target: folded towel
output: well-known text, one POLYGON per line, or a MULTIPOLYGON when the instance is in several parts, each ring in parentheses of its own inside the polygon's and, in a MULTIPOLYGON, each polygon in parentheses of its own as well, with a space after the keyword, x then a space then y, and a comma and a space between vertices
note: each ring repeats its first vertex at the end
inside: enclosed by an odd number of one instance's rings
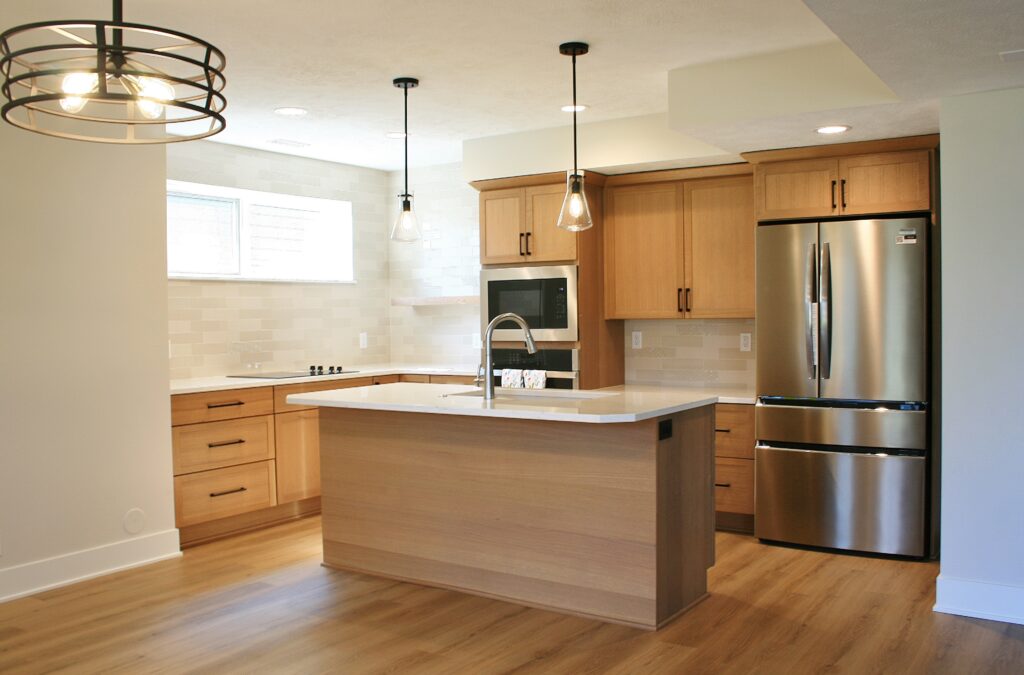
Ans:
POLYGON ((544 389, 546 386, 546 371, 542 370, 526 370, 523 372, 524 386, 528 389, 544 389))
POLYGON ((503 369, 502 371, 501 386, 505 388, 523 388, 524 386, 523 370, 519 369, 503 369))

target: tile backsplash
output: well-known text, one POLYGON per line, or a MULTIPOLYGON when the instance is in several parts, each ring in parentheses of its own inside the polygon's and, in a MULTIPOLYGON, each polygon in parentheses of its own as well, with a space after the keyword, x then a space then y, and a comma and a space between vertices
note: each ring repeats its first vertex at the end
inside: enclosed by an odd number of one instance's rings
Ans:
POLYGON ((625 360, 626 382, 633 384, 654 384, 712 388, 719 386, 740 388, 753 392, 755 385, 755 321, 751 319, 714 319, 710 320, 633 320, 625 322, 626 355, 625 360), (751 333, 751 352, 740 351, 740 337, 742 333, 751 333), (633 331, 641 331, 643 347, 639 349, 631 349, 631 335, 633 331))

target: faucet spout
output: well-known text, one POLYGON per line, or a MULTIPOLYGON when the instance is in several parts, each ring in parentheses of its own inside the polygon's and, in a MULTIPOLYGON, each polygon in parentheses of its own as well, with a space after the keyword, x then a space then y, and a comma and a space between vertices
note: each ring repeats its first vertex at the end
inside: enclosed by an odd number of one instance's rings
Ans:
POLYGON ((495 317, 487 326, 484 336, 484 357, 483 361, 484 379, 484 392, 483 399, 488 400, 493 400, 494 396, 493 359, 493 333, 498 324, 508 321, 514 322, 522 329, 527 350, 529 354, 534 354, 538 351, 531 331, 526 321, 516 313, 504 313, 495 317))

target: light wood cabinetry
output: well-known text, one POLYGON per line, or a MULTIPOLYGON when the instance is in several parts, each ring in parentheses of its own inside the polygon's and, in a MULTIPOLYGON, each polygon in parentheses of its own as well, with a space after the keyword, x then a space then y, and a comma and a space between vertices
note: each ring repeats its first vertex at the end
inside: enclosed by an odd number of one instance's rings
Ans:
POLYGON ((753 215, 753 188, 748 171, 739 175, 665 182, 618 185, 606 188, 606 207, 607 211, 605 283, 606 314, 611 318, 634 319, 685 318, 746 318, 754 315, 754 239, 756 224, 753 215))
POLYGON ((257 461, 273 459, 275 455, 275 439, 273 415, 263 416, 172 427, 173 466, 175 475, 179 475, 257 461))
POLYGON ((318 408, 289 412, 274 415, 274 425, 276 440, 278 444, 276 474, 277 493, 279 504, 319 496, 320 492, 319 423, 318 408))
POLYGON ((757 219, 762 221, 835 216, 927 211, 931 209, 931 196, 933 151, 928 149, 898 151, 761 162, 755 166, 755 195, 757 219))
POLYGON ((399 374, 392 375, 376 376, 372 378, 372 385, 378 385, 387 384, 400 382, 402 376, 399 374))
POLYGON ((185 527, 216 519, 229 517, 277 504, 274 460, 268 460, 174 477, 176 521, 177 527, 185 527))
POLYGON ((715 503, 717 526, 722 529, 752 531, 754 508, 754 447, 755 443, 754 420, 754 406, 745 404, 720 404, 716 404, 715 435, 715 503))
POLYGON ((557 228, 557 221, 566 190, 564 182, 559 184, 489 190, 480 193, 480 240, 482 264, 499 264, 571 261, 577 259, 577 234, 557 228))
POLYGON ((430 383, 435 384, 460 384, 471 385, 476 383, 476 379, 475 376, 452 375, 431 375, 429 379, 430 383))
POLYGON ((273 414, 274 408, 271 387, 259 387, 176 395, 172 397, 171 406, 172 426, 239 418, 251 416, 273 414))
POLYGON ((286 385, 273 386, 274 412, 277 413, 302 410, 315 410, 316 406, 310 406, 287 403, 287 396, 294 394, 364 386, 373 384, 373 377, 361 377, 353 379, 318 381, 286 385))

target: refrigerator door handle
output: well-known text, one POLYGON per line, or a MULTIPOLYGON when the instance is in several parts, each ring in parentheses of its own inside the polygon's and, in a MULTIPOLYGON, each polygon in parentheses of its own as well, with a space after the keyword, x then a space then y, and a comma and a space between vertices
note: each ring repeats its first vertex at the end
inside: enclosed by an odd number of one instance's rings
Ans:
POLYGON ((831 375, 832 329, 832 282, 830 252, 830 244, 826 242, 822 244, 819 319, 821 341, 820 350, 820 367, 822 379, 829 379, 831 375))
POLYGON ((808 245, 805 275, 805 338, 806 360, 809 381, 816 379, 815 318, 815 310, 817 290, 816 286, 817 274, 816 264, 817 260, 817 246, 814 242, 808 245))

